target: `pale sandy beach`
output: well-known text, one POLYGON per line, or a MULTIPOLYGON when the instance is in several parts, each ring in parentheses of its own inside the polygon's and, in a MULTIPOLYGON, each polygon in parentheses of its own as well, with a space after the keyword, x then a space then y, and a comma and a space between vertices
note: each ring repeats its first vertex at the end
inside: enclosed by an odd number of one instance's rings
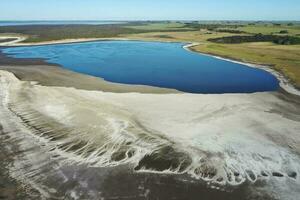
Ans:
POLYGON ((15 36, 10 36, 0 35, 0 46, 8 46, 13 45, 17 43, 19 43, 27 39, 25 38, 27 37, 15 36), (5 40, 8 39, 12 39, 12 41, 6 42, 1 42, 1 40, 5 40))
POLYGON ((22 42, 27 39, 26 37, 10 36, 0 36, 0 39, 11 39, 9 38, 16 39, 13 41, 0 43, 0 46, 6 47, 23 46, 32 46, 45 45, 58 44, 77 43, 85 42, 100 41, 119 40, 129 40, 131 39, 121 37, 119 38, 88 38, 70 39, 58 40, 42 42, 36 42, 32 43, 28 42, 22 42))

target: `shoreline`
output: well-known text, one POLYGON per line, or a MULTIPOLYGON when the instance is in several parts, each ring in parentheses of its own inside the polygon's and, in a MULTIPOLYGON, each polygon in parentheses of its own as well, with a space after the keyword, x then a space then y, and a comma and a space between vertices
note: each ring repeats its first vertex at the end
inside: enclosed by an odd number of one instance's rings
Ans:
POLYGON ((8 46, 16 44, 23 41, 27 39, 27 37, 23 36, 25 37, 17 36, 1 36, 0 34, 0 41, 2 40, 9 39, 14 39, 16 40, 5 42, 0 42, 0 47, 3 45, 4 46, 8 46))
MULTIPOLYGON (((190 42, 170 41, 157 41, 157 42, 180 43, 187 43, 183 47, 185 50, 203 55, 230 62, 239 64, 244 65, 248 67, 260 69, 269 72, 277 78, 279 82, 279 87, 288 93, 295 95, 300 96, 300 92, 288 79, 285 75, 278 71, 268 66, 246 62, 230 58, 223 57, 218 55, 211 54, 199 52, 192 49, 195 46, 201 45, 201 43, 195 42, 190 42)), ((10 48, 8 47, 29 46, 33 46, 63 44, 82 43, 84 42, 107 41, 142 41, 147 42, 147 40, 142 40, 126 38, 89 38, 71 39, 59 40, 34 43, 19 43, 26 39, 26 37, 9 36, 5 39, 12 38, 17 38, 15 41, 11 41, 4 45, 0 43, 0 47, 5 47, 10 48)), ((114 82, 106 81, 112 83, 114 82)), ((164 89, 169 89, 168 87, 164 89)))
POLYGON ((268 66, 264 65, 256 64, 242 61, 224 57, 212 54, 209 54, 196 51, 190 48, 200 45, 202 43, 191 43, 189 44, 184 46, 183 48, 191 52, 196 53, 203 55, 212 57, 217 59, 226 61, 238 64, 244 65, 248 67, 259 69, 266 71, 270 73, 278 79, 279 83, 279 87, 288 93, 291 94, 295 95, 300 96, 300 92, 285 76, 285 75, 268 66))
POLYGON ((183 92, 173 89, 169 88, 164 88, 142 85, 134 85, 118 83, 110 82, 102 78, 79 73, 68 70, 58 66, 52 65, 41 64, 39 65, 28 65, 24 66, 20 65, 0 65, 0 70, 6 71, 14 74, 19 80, 23 81, 27 81, 37 85, 52 87, 56 87, 73 88, 81 90, 92 91, 97 91, 117 93, 129 93, 152 94, 175 94, 183 92))
MULTIPOLYGON (((87 42, 106 41, 141 41, 143 40, 138 40, 127 38, 81 38, 79 39, 69 39, 59 40, 40 42, 21 43, 19 43, 16 39, 15 41, 11 41, 10 44, 4 44, 4 45, 0 43, 0 47, 5 48, 14 47, 18 47, 37 46, 53 45, 58 44, 65 44, 82 43, 87 42)), ((4 39, 14 38, 18 38, 16 37, 8 37, 4 39)))

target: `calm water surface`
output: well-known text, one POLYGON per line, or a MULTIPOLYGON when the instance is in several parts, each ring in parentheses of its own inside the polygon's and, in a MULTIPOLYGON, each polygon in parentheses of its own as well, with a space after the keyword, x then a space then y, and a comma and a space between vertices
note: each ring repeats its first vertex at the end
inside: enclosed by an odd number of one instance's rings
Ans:
POLYGON ((120 83, 146 85, 177 89, 181 91, 195 93, 249 93, 263 91, 273 91, 278 89, 279 85, 278 80, 271 74, 262 70, 249 67, 242 65, 187 51, 182 48, 183 43, 169 43, 153 42, 131 41, 99 41, 94 42, 66 44, 24 47, 16 47, 3 49, 2 51, 16 58, 44 58, 49 62, 59 64, 63 67, 74 71, 103 78, 108 81, 120 83))

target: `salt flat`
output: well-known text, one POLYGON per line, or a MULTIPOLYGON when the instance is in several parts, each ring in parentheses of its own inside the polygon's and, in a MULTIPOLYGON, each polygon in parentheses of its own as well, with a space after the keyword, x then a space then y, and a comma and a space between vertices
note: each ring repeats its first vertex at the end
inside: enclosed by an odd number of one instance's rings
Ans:
MULTIPOLYGON (((286 95, 276 92, 269 92, 249 94, 224 94, 212 95, 190 94, 162 94, 116 93, 96 91, 89 91, 63 87, 53 87, 37 85, 32 82, 18 80, 12 73, 0 71, 2 103, 4 107, 8 109, 32 136, 42 141, 46 141, 50 151, 56 153, 64 162, 82 164, 87 164, 94 167, 112 167, 127 164, 138 173, 144 172, 174 174, 186 174, 195 180, 204 181, 218 187, 238 185, 264 180, 265 190, 284 199, 291 199, 299 194, 300 152, 300 106, 298 97, 286 95)), ((40 171, 35 162, 35 168, 18 174, 24 174, 23 179, 30 179, 34 173, 34 181, 43 183, 40 171)), ((34 162, 34 158, 28 158, 27 163, 34 162)), ((18 170, 27 169, 19 166, 18 170)))

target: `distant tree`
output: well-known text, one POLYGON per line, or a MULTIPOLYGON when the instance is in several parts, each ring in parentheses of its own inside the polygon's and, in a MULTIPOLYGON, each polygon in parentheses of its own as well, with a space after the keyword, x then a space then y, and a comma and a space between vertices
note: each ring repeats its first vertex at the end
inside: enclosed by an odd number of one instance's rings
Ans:
POLYGON ((291 23, 286 24, 289 26, 293 26, 295 24, 291 23))
POLYGON ((238 30, 239 29, 217 29, 214 31, 218 32, 229 33, 246 33, 246 32, 238 30))
POLYGON ((282 30, 278 32, 281 34, 288 34, 288 30, 282 30))
POLYGON ((232 36, 217 38, 211 38, 207 40, 209 41, 219 43, 232 44, 236 44, 248 42, 272 42, 276 44, 285 45, 293 45, 300 44, 300 38, 298 37, 289 36, 269 35, 257 34, 255 35, 248 36, 242 35, 232 36))

